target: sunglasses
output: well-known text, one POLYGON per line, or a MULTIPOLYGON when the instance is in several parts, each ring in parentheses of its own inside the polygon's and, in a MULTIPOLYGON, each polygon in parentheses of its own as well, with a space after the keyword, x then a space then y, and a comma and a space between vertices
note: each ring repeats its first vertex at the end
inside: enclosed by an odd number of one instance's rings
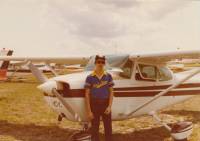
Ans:
POLYGON ((98 61, 95 63, 100 64, 105 64, 105 61, 98 61))

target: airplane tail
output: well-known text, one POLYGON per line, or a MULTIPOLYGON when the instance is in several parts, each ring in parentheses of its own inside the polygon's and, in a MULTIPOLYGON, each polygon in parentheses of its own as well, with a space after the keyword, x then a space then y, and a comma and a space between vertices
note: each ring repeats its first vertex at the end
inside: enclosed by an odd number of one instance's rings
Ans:
MULTIPOLYGON (((9 65, 10 62, 8 61, 0 61, 0 81, 5 81, 7 78, 7 73, 9 65)), ((0 56, 12 56, 13 52, 12 50, 6 50, 4 47, 0 52, 0 56)))

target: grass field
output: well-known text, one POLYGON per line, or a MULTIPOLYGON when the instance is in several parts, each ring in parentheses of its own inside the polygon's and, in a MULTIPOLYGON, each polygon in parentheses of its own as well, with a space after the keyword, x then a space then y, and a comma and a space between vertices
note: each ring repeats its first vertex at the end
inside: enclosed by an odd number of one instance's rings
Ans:
MULTIPOLYGON (((42 93, 35 87, 39 84, 35 80, 31 78, 26 82, 6 82, 0 83, 0 141, 66 141, 69 135, 81 127, 76 123, 64 120, 61 124, 57 125, 57 114, 53 112, 47 105, 43 99, 42 93)), ((144 117, 134 118, 130 120, 124 121, 113 122, 113 126, 114 140, 117 141, 171 141, 170 135, 164 128, 159 125, 148 116, 142 116, 144 117)), ((168 122, 172 122, 180 120, 188 120, 194 122, 194 130, 192 135, 188 141, 199 141, 200 137, 200 96, 197 96, 184 102, 167 108, 159 112, 159 114, 164 120, 168 122)), ((101 133, 104 133, 103 131, 101 126, 101 133)), ((101 134, 101 138, 103 135, 101 134)))

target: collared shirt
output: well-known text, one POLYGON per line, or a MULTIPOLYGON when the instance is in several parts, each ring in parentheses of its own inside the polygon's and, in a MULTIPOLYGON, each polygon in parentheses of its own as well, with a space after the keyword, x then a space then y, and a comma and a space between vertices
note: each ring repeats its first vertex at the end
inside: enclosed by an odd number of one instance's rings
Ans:
POLYGON ((96 74, 95 71, 93 73, 87 76, 85 83, 85 88, 89 88, 90 90, 91 97, 94 98, 105 99, 109 98, 110 93, 109 88, 114 86, 113 78, 112 78, 111 74, 108 73, 104 71, 103 76, 99 79, 96 74))

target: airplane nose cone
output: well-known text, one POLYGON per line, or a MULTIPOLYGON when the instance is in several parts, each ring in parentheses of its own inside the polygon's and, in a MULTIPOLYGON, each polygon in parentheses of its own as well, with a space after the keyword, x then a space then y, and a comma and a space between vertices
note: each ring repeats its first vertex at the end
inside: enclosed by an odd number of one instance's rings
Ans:
POLYGON ((45 93, 51 94, 52 93, 52 89, 55 88, 57 88, 56 82, 54 81, 48 81, 38 86, 37 88, 45 93))

